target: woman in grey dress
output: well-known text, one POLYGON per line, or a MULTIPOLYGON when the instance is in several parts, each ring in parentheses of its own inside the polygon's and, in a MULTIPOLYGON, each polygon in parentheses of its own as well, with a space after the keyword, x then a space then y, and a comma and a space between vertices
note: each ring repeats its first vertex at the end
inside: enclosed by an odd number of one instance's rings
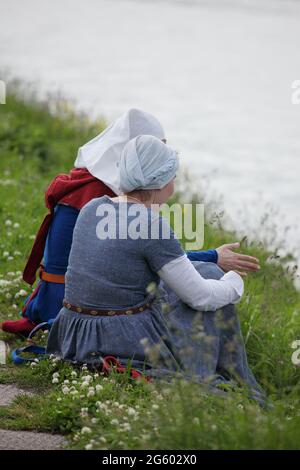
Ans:
POLYGON ((75 226, 67 273, 64 305, 53 325, 49 337, 47 351, 71 362, 101 365, 102 358, 108 355, 115 356, 123 366, 128 364, 151 377, 171 377, 178 373, 191 380, 212 385, 231 382, 249 387, 252 395, 263 401, 263 393, 249 368, 239 323, 234 304, 240 300, 244 287, 242 278, 234 271, 224 272, 213 263, 190 262, 169 225, 155 209, 167 201, 173 192, 178 160, 176 152, 156 138, 149 136, 138 136, 125 146, 120 160, 120 178, 123 195, 113 198, 105 196, 91 200, 81 211, 75 226))

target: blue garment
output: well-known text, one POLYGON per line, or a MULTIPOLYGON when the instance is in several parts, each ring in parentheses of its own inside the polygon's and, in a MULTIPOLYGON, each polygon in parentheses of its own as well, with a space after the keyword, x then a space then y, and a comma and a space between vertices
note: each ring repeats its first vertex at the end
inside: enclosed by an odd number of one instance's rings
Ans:
POLYGON ((164 218, 142 204, 112 201, 107 195, 90 201, 81 211, 73 232, 73 239, 66 276, 66 286, 65 297, 71 304, 89 308, 114 308, 116 302, 119 308, 131 307, 145 301, 147 287, 152 283, 159 284, 159 277, 157 273, 164 265, 173 260, 185 254, 173 231, 167 223, 164 218), (150 238, 155 232, 158 238, 150 238), (137 214, 140 218, 136 226, 137 214), (137 225, 138 231, 132 232, 137 225))
MULTIPOLYGON (((55 208, 53 220, 51 224, 47 238, 44 256, 44 261, 45 271, 52 274, 64 275, 67 269, 69 253, 71 248, 73 231, 79 212, 79 210, 69 206, 58 204, 55 208)), ((56 317, 61 308, 64 296, 65 284, 54 283, 45 281, 39 281, 39 289, 37 295, 28 303, 25 314, 30 320, 38 323, 47 321, 56 317)))
MULTIPOLYGON (((264 395, 249 367, 239 322, 234 305, 228 305, 215 312, 199 312, 184 304, 172 290, 162 282, 157 282, 160 295, 148 309, 133 315, 114 315, 113 311, 124 307, 134 307, 140 305, 147 295, 147 282, 158 280, 157 272, 166 264, 184 253, 172 230, 158 215, 151 216, 151 209, 145 209, 140 215, 146 223, 140 222, 141 229, 139 238, 133 239, 127 236, 131 222, 129 211, 121 214, 123 203, 115 203, 105 196, 89 202, 81 211, 74 230, 73 240, 66 277, 66 298, 71 304, 92 309, 108 307, 112 310, 111 315, 97 316, 78 313, 63 307, 54 322, 48 338, 47 353, 57 355, 66 361, 99 365, 105 355, 114 355, 125 366, 131 361, 133 367, 153 377, 171 377, 178 371, 186 378, 213 385, 224 383, 242 384, 250 388, 251 396, 263 402, 264 395), (104 214, 99 211, 104 203, 108 206, 106 224, 107 228, 114 224, 117 215, 117 236, 100 236, 99 225, 104 214), (162 228, 166 225, 171 237, 162 236, 168 232, 163 229, 158 238, 152 237, 152 224, 157 222, 162 228), (170 307, 168 313, 164 312, 162 301, 170 307), (150 237, 144 237, 145 226, 150 237)), ((192 262, 202 277, 220 279, 224 272, 213 263, 192 262)), ((138 205, 134 203, 128 203, 129 208, 138 205)))
POLYGON ((189 251, 187 252, 187 256, 191 261, 195 261, 210 262, 217 264, 218 260, 218 254, 216 250, 214 249, 210 249, 212 250, 202 251, 189 251))

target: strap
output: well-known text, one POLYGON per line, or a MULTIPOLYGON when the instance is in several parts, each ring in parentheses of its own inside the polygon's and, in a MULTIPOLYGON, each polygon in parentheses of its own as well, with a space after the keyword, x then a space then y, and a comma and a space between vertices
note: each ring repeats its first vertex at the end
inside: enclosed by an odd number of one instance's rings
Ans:
POLYGON ((27 338, 28 341, 31 341, 33 336, 41 329, 45 330, 43 329, 51 328, 52 325, 54 321, 54 319, 52 319, 47 322, 43 322, 37 325, 29 334, 27 338))
POLYGON ((48 328, 50 329, 55 319, 52 319, 47 322, 40 323, 31 331, 28 337, 28 342, 32 343, 27 346, 16 349, 12 351, 11 356, 14 364, 22 364, 35 361, 36 357, 22 357, 22 354, 26 353, 30 353, 35 354, 39 356, 39 360, 48 358, 45 347, 39 346, 33 343, 32 338, 40 329, 44 329, 48 328))
POLYGON ((40 278, 45 281, 53 283, 65 284, 65 276, 63 275, 54 274, 45 272, 43 268, 41 266, 40 273, 40 278))
POLYGON ((27 357, 22 357, 21 354, 28 353, 33 353, 35 354, 45 356, 38 359, 45 359, 49 356, 47 355, 46 354, 45 349, 46 348, 35 345, 31 345, 27 346, 13 350, 11 356, 12 354, 12 359, 15 365, 16 364, 21 364, 29 362, 34 362, 36 358, 32 357, 31 358, 27 357))

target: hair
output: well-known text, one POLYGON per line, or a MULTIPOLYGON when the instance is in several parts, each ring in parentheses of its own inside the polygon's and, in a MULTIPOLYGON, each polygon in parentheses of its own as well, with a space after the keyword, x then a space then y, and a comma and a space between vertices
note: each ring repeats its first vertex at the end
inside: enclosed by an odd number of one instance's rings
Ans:
POLYGON ((148 189, 142 190, 136 189, 138 190, 129 191, 131 192, 126 193, 126 196, 130 196, 138 198, 141 202, 146 202, 150 200, 152 196, 156 191, 155 189, 148 189))

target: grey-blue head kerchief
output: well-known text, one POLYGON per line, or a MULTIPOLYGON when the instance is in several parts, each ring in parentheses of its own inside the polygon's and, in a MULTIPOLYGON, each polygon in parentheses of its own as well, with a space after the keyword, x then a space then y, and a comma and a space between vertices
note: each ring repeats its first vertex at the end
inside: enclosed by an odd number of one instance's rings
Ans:
POLYGON ((157 138, 149 135, 140 135, 129 141, 125 146, 121 154, 120 167, 120 189, 125 193, 138 189, 160 189, 167 185, 175 176, 178 166, 178 159, 177 152, 157 138))

